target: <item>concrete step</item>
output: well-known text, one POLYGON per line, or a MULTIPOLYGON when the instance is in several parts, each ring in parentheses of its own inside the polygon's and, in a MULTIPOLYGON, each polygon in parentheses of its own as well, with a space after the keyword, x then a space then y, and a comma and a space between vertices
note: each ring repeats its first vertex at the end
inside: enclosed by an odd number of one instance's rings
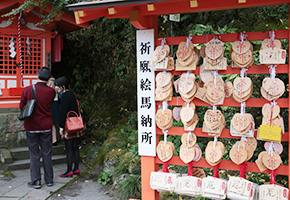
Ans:
MULTIPOLYGON (((30 157, 28 147, 21 147, 17 148, 9 149, 10 152, 12 156, 13 161, 21 160, 25 159, 29 159, 30 157)), ((65 146, 62 144, 60 144, 56 146, 53 146, 52 155, 64 155, 65 153, 65 146)))
MULTIPOLYGON (((7 164, 6 166, 6 170, 11 171, 16 170, 29 169, 30 167, 30 160, 29 158, 27 159, 17 160, 10 164, 7 164)), ((66 161, 66 155, 55 155, 53 156, 52 157, 53 165, 58 164, 65 163, 66 161)), ((42 167, 42 163, 41 161, 41 165, 42 167)))

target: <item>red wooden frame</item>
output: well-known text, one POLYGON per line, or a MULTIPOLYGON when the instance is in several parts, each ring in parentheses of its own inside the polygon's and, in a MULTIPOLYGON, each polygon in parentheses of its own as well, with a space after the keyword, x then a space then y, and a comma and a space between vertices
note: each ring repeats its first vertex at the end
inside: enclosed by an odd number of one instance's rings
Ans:
MULTIPOLYGON (((105 16, 108 18, 129 18, 132 25, 139 29, 144 29, 155 28, 156 45, 161 43, 157 36, 157 20, 156 16, 161 15, 165 15, 179 13, 186 13, 243 8, 285 4, 289 4, 290 0, 247 0, 243 1, 237 0, 222 0, 218 1, 214 0, 169 0, 145 2, 141 0, 137 3, 134 1, 124 4, 117 1, 94 3, 90 2, 71 5, 69 8, 74 11, 76 19, 76 23, 83 23, 93 19, 105 16), (193 1, 197 3, 195 7, 190 5, 194 5, 193 1), (108 12, 112 10, 115 12, 108 12)), ((142 195, 142 200, 158 200, 159 196, 158 192, 151 189, 149 184, 150 180, 150 175, 152 171, 157 171, 162 162, 156 157, 141 156, 141 173, 142 195)), ((269 37, 269 32, 249 32, 247 38, 249 41, 262 40, 269 37)), ((249 74, 269 74, 268 66, 259 65, 253 66, 246 72, 249 74)), ((260 98, 252 98, 247 101, 247 107, 262 107, 267 100, 260 98)), ((220 165, 220 169, 239 170, 239 166, 228 160, 223 160, 220 165)), ((221 34, 221 40, 224 42, 232 42, 239 39, 239 33, 233 33, 231 34, 221 34)), ((194 36, 192 40, 194 44, 198 44, 205 43, 213 37, 213 35, 205 35, 201 36, 194 36)), ((288 184, 290 188, 290 167, 287 165, 282 165, 277 169, 277 174, 288 175, 288 184)), ((290 45, 290 35, 289 30, 280 30, 275 32, 276 39, 289 39, 289 47, 290 45)), ((174 37, 166 38, 168 45, 178 45, 181 41, 185 41, 186 36, 182 37, 174 37)), ((289 74, 290 64, 277 65, 277 73, 289 74)), ((180 135, 184 132, 183 127, 171 127, 168 133, 170 135, 180 135)), ((290 104, 289 97, 287 98, 280 98, 277 102, 280 107, 289 108, 290 104)), ((230 98, 226 98, 223 106, 239 107, 241 105, 230 98)), ((220 71, 220 74, 239 74, 241 69, 233 69, 229 66, 227 71, 220 71)), ((247 171, 255 172, 259 172, 256 163, 248 162, 247 171)), ((199 167, 211 167, 203 158, 198 162, 194 162, 194 166, 199 167)), ((169 164, 180 165, 186 165, 176 156, 169 161, 169 164)), ((230 138, 239 139, 239 137, 232 137, 227 129, 222 132, 220 138, 230 138)), ((178 102, 175 96, 168 105, 182 105, 183 101, 179 97, 178 102)), ((194 132, 199 137, 208 137, 207 133, 202 133, 201 128, 197 128, 194 132)), ((196 106, 209 106, 208 104, 197 99, 192 100, 196 106)), ((287 132, 283 135, 282 140, 286 142, 290 140, 287 132)), ((157 127, 157 141, 159 141, 159 135, 163 134, 161 130, 157 127)), ((193 72, 199 75, 199 68, 193 72)), ((182 72, 174 72, 173 75, 178 75, 182 72)), ((159 106, 162 102, 156 102, 159 106)), ((290 124, 290 119, 287 123, 290 124)), ((290 144, 288 151, 290 151, 290 144)), ((290 158, 288 153, 288 159, 290 158)), ((289 82, 290 84, 290 75, 289 82)), ((289 116, 290 118, 290 109, 289 116)))

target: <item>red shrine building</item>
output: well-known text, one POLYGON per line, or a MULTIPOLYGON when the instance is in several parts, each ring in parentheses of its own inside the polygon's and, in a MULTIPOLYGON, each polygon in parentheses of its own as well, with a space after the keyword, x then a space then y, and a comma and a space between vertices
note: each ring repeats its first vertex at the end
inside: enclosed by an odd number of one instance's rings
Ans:
POLYGON ((61 34, 82 28, 88 28, 89 24, 81 24, 77 25, 75 22, 74 16, 64 11, 57 21, 56 19, 51 23, 45 26, 36 26, 37 23, 41 21, 40 12, 49 13, 51 8, 45 8, 41 12, 39 7, 19 14, 11 22, 8 17, 3 17, 3 14, 7 13, 16 8, 24 2, 24 0, 0 0, 0 86, 1 90, 0 95, 0 108, 15 108, 19 106, 20 98, 23 88, 37 82, 37 73, 40 68, 44 66, 51 68, 51 64, 54 62, 58 62, 61 60, 62 40, 61 34))

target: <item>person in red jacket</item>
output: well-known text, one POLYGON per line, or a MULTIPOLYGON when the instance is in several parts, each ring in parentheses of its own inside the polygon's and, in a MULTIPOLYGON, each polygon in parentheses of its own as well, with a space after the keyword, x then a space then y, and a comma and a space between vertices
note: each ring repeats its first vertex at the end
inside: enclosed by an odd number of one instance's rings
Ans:
MULTIPOLYGON (((47 82, 51 76, 50 68, 44 67, 38 71, 38 81, 35 85, 36 95, 37 100, 32 116, 28 119, 24 121, 24 127, 26 131, 26 137, 29 150, 30 154, 30 170, 31 182, 28 183, 28 186, 37 189, 41 188, 41 178, 40 161, 40 157, 42 157, 44 169, 44 179, 48 187, 53 186, 53 175, 52 158, 51 160, 52 152, 52 129, 53 123, 51 109, 51 105, 54 100, 56 93, 54 89, 47 86, 47 82)), ((20 104, 19 105, 21 111, 29 100, 33 99, 32 90, 32 85, 24 88, 23 92, 22 92, 20 104)))

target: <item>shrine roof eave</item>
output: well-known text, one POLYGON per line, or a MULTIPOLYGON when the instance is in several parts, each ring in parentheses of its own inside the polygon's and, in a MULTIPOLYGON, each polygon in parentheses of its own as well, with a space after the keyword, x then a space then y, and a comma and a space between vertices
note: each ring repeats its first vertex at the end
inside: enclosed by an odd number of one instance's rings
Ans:
MULTIPOLYGON (((74 15, 70 12, 63 10, 62 14, 59 17, 60 20, 56 20, 54 21, 57 25, 60 28, 58 28, 62 34, 63 33, 69 32, 82 28, 87 28, 89 27, 89 23, 88 22, 80 24, 77 24, 75 21, 74 15)), ((0 12, 8 11, 12 9, 17 7, 25 1, 23 0, 10 0, 8 1, 0 0, 0 12)), ((48 13, 47 14, 51 12, 52 7, 51 6, 47 6, 49 7, 42 11, 46 13, 48 13)), ((39 12, 39 9, 35 11, 39 12)))
POLYGON ((188 13, 201 12, 222 10, 235 9, 266 6, 284 4, 289 4, 290 0, 218 0, 220 1, 214 0, 102 0, 104 1, 83 2, 67 5, 68 10, 74 11, 75 16, 77 24, 81 24, 102 17, 113 18, 130 19, 130 11, 137 11, 143 16, 153 16, 174 14, 183 13, 188 13))

